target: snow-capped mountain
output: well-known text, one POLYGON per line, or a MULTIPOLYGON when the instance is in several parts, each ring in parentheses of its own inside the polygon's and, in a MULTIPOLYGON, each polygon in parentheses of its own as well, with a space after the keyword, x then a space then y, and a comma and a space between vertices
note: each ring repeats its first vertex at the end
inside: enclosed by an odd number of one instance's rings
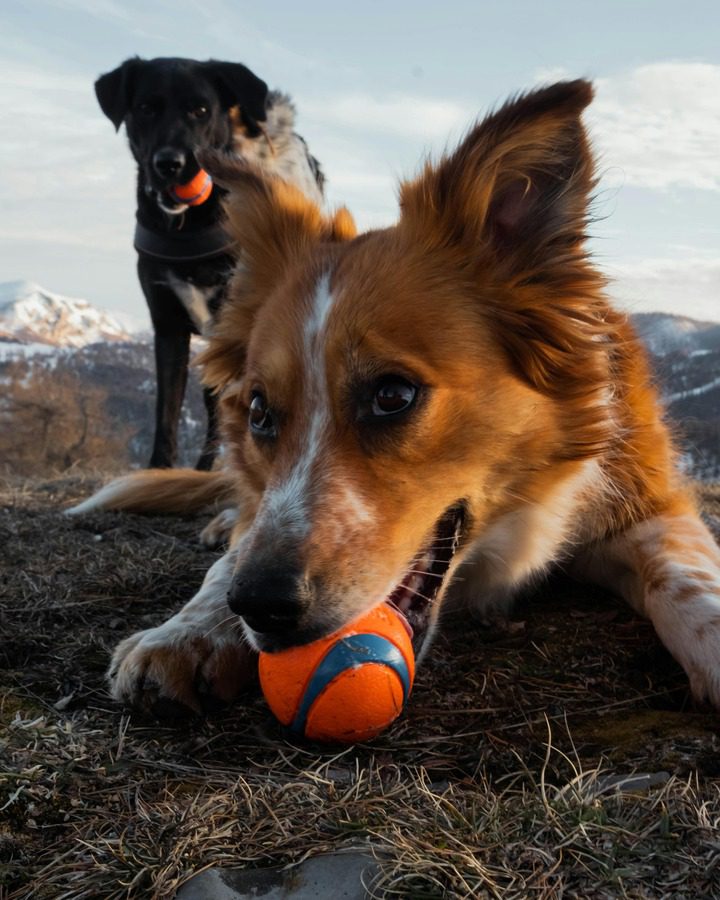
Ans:
POLYGON ((700 322, 684 317, 655 313, 634 316, 635 327, 649 351, 655 377, 662 394, 668 418, 673 424, 684 453, 684 463, 694 476, 709 481, 720 480, 720 323, 700 322))
POLYGON ((663 313, 642 313, 633 316, 633 323, 640 337, 652 355, 662 357, 672 353, 693 354, 700 355, 720 348, 720 322, 705 322, 679 315, 671 315, 663 313))
POLYGON ((77 348, 100 342, 109 343, 131 341, 133 337, 114 315, 93 307, 87 300, 68 297, 49 291, 30 281, 0 282, 0 341, 31 345, 77 348))

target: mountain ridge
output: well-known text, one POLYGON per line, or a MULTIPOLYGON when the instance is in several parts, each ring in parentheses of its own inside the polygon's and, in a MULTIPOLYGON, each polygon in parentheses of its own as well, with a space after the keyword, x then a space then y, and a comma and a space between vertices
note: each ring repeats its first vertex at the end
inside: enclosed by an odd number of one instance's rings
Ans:
POLYGON ((0 340, 13 343, 47 345, 60 348, 80 348, 90 344, 103 342, 111 343, 137 340, 114 314, 101 310, 82 298, 69 297, 46 289, 33 281, 19 280, 0 283, 0 340))

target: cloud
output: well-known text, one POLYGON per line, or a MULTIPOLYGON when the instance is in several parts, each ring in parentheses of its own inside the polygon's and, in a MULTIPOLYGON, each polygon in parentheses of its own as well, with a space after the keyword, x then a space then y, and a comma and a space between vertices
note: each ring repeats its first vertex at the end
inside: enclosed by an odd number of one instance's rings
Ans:
MULTIPOLYGON (((605 183, 621 183, 650 189, 687 188, 720 191, 720 66, 701 62, 667 61, 640 66, 629 71, 595 79, 597 96, 587 113, 587 121, 600 157, 600 165, 605 183)), ((547 82, 570 75, 565 69, 539 71, 538 81, 547 82)))
POLYGON ((5 173, 8 187, 4 201, 7 213, 0 229, 0 237, 16 245, 32 239, 49 245, 55 243, 68 247, 116 245, 120 236, 126 241, 133 214, 133 166, 123 138, 116 135, 112 126, 99 112, 92 88, 92 79, 75 74, 51 71, 49 67, 18 63, 7 63, 0 72, 4 114, 0 120, 0 166, 5 173))
POLYGON ((126 23, 131 21, 131 13, 120 4, 111 0, 49 0, 49 5, 62 9, 93 16, 99 18, 126 23))
POLYGON ((610 167, 617 165, 622 171, 625 182, 632 185, 656 189, 681 187, 720 191, 720 66, 697 63, 661 63, 637 68, 626 79, 599 79, 597 100, 589 116, 591 127, 595 126, 604 163, 610 167))
POLYGON ((451 131, 466 127, 473 118, 474 110, 451 100, 439 100, 420 96, 395 94, 379 97, 361 91, 338 95, 330 95, 318 100, 307 99, 303 101, 303 116, 314 119, 324 124, 342 128, 349 128, 362 133, 398 135, 414 139, 446 139, 451 131))
POLYGON ((624 308, 632 312, 644 312, 655 311, 687 315, 701 320, 720 321, 720 258, 699 255, 689 248, 683 256, 634 259, 614 265, 604 266, 605 272, 612 279, 609 288, 610 295, 624 308))

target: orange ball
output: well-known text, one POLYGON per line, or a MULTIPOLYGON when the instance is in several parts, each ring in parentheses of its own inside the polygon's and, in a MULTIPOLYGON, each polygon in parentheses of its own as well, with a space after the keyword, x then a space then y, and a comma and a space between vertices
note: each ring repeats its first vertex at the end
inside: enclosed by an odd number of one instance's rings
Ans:
POLYGON ((269 706, 279 721, 295 732, 313 740, 349 744, 370 739, 378 734, 399 716, 411 691, 415 672, 415 661, 410 637, 399 613, 387 604, 381 604, 357 620, 334 633, 313 643, 275 653, 261 653, 259 660, 260 684, 269 706))
POLYGON ((190 206, 195 206, 200 205, 208 199, 213 189, 213 183, 209 174, 201 168, 196 175, 188 182, 182 185, 177 185, 172 188, 171 191, 175 199, 190 206))

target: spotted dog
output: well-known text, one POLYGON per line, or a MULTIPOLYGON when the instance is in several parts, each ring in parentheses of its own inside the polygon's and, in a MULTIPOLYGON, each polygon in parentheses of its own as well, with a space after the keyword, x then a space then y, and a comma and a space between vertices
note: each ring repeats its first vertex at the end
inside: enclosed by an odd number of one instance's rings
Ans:
MULTIPOLYGON (((191 334, 205 334, 224 298, 226 282, 238 252, 233 238, 221 225, 223 192, 208 179, 205 193, 181 197, 182 188, 202 174, 197 153, 209 149, 223 150, 256 165, 269 175, 282 177, 297 186, 312 202, 322 204, 323 177, 317 160, 309 154, 304 140, 294 132, 295 109, 287 95, 268 90, 266 83, 240 63, 172 58, 145 59, 133 58, 97 79, 95 90, 101 108, 118 130, 124 122, 132 154, 138 166, 136 226, 134 244, 138 254, 138 275, 149 308, 154 331, 157 383, 155 434, 150 466, 167 468, 175 463, 178 424, 187 378, 191 334)), ((212 467, 217 443, 216 402, 211 390, 204 391, 208 420, 206 441, 198 463, 200 470, 212 467)))

